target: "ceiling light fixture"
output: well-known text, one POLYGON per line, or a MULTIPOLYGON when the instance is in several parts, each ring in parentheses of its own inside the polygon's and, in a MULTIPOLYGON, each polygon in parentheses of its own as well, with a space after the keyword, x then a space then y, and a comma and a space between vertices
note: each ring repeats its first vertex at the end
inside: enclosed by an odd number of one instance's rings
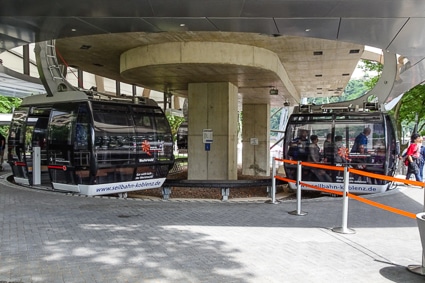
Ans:
POLYGON ((271 90, 270 88, 269 94, 272 95, 278 95, 278 88, 277 90, 274 86, 271 90))

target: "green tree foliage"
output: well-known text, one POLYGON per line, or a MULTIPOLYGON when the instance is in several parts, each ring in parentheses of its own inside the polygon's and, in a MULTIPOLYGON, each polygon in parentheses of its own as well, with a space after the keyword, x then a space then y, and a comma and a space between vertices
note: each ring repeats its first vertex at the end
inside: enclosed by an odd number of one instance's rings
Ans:
MULTIPOLYGON (((18 107, 21 103, 22 100, 18 98, 3 96, 0 95, 0 113, 12 113, 14 108, 18 107)), ((0 133, 4 135, 6 137, 8 136, 9 126, 0 126, 0 133)))
POLYGON ((177 131, 181 123, 185 121, 185 118, 167 114, 167 118, 170 125, 173 138, 173 141, 176 141, 177 137, 177 131))
MULTIPOLYGON (((281 109, 277 108, 271 108, 270 111, 271 118, 270 122, 270 126, 272 130, 276 130, 279 129, 280 121, 280 117, 281 109)), ((270 136, 277 136, 278 133, 276 132, 271 132, 270 136)))
POLYGON ((362 63, 361 68, 365 73, 367 78, 369 78, 364 81, 365 87, 369 90, 370 90, 375 86, 379 79, 383 69, 383 64, 380 63, 375 61, 367 60, 362 60, 362 63), (377 75, 372 76, 368 75, 372 73, 372 75, 374 73, 377 75))
POLYGON ((366 81, 363 79, 357 79, 355 80, 350 80, 341 96, 322 97, 316 98, 308 98, 308 103, 319 105, 339 102, 352 100, 357 98, 363 95, 369 90, 368 86, 366 86, 366 81))
POLYGON ((412 133, 415 123, 415 118, 417 113, 418 117, 418 125, 417 132, 421 134, 421 135, 425 135, 425 124, 424 120, 425 116, 425 85, 418 85, 405 93, 400 101, 392 111, 394 118, 396 122, 397 130, 399 134, 399 138, 402 139, 401 134, 408 132, 412 133))
POLYGON ((364 80, 357 79, 355 80, 350 80, 347 85, 341 97, 341 101, 347 101, 352 100, 364 95, 371 88, 368 86, 368 82, 364 80))

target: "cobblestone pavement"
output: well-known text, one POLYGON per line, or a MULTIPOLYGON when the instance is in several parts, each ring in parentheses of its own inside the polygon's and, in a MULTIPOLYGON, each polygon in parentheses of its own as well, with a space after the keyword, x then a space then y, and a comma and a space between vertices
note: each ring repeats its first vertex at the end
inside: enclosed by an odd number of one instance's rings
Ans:
MULTIPOLYGON (((329 197, 302 201, 302 210, 309 213, 304 217, 287 213, 296 210, 296 200, 283 201, 277 204, 268 204, 261 200, 248 202, 238 201, 225 202, 208 200, 135 200, 100 197, 82 197, 53 192, 20 187, 8 183, 3 175, 0 180, 0 283, 13 282, 240 282, 424 282, 424 277, 409 272, 406 267, 412 264, 421 264, 422 249, 416 220, 378 209, 354 200, 349 200, 348 227, 355 230, 355 234, 334 233, 331 229, 342 225, 342 199, 329 197)), ((367 196, 371 200, 414 213, 423 211, 424 191, 416 187, 401 187, 385 194, 367 196)))

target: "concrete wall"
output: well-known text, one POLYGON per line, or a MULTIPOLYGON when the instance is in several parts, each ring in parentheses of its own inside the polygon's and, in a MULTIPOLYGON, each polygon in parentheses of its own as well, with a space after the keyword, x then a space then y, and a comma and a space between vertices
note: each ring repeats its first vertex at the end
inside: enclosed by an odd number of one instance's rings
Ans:
POLYGON ((238 113, 237 108, 237 87, 230 83, 224 82, 222 83, 203 83, 189 84, 188 105, 189 105, 188 116, 188 143, 190 144, 188 155, 188 180, 237 180, 237 117, 238 113), (203 129, 211 129, 213 132, 213 143, 211 144, 210 151, 206 151, 203 141, 203 129), (197 103, 191 103, 192 100, 197 103))
POLYGON ((243 104, 242 133, 242 174, 246 175, 261 176, 270 176, 270 170, 270 108, 269 104, 243 104))

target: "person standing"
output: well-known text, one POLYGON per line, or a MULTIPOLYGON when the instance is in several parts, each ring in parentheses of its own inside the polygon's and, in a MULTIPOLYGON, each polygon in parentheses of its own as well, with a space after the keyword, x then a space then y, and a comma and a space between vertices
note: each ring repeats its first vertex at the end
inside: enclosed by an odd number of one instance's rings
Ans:
POLYGON ((319 145, 318 147, 318 136, 316 135, 311 135, 310 140, 311 138, 311 142, 309 145, 309 150, 308 161, 311 162, 316 163, 320 163, 322 159, 321 157, 319 145))
POLYGON ((0 170, 3 170, 4 154, 5 147, 6 143, 6 140, 4 136, 0 133, 0 170))
POLYGON ((293 160, 297 160, 306 161, 308 157, 308 131, 302 128, 299 132, 299 136, 291 141, 290 146, 288 153, 288 157, 289 155, 293 160))
MULTIPOLYGON (((320 149, 318 145, 318 136, 316 135, 311 135, 310 140, 311 138, 311 142, 309 146, 309 150, 308 161, 314 163, 320 163, 322 160, 320 152, 320 149)), ((311 171, 317 178, 319 181, 326 182, 332 182, 331 177, 327 174, 325 170, 317 168, 312 168, 311 171)))
MULTIPOLYGON (((422 181, 423 179, 423 173, 425 162, 425 146, 421 145, 420 149, 419 162, 419 174, 421 178, 422 181)), ((423 141, 423 138, 422 139, 423 141)))
POLYGON ((332 140, 332 134, 330 133, 328 133, 326 137, 326 139, 323 144, 323 152, 324 162, 326 163, 333 164, 334 160, 334 146, 332 140))
POLYGON ((355 139, 354 144, 351 150, 352 153, 359 152, 359 147, 360 145, 364 145, 365 149, 367 148, 368 140, 368 136, 370 135, 371 131, 372 130, 368 127, 364 129, 363 132, 358 135, 355 139))
POLYGON ((422 138, 419 134, 415 133, 414 133, 411 138, 411 143, 408 148, 406 154, 406 161, 405 165, 407 165, 407 170, 406 179, 409 180, 413 174, 415 177, 416 181, 422 181, 422 179, 419 171, 420 165, 420 151, 422 143, 422 138))

